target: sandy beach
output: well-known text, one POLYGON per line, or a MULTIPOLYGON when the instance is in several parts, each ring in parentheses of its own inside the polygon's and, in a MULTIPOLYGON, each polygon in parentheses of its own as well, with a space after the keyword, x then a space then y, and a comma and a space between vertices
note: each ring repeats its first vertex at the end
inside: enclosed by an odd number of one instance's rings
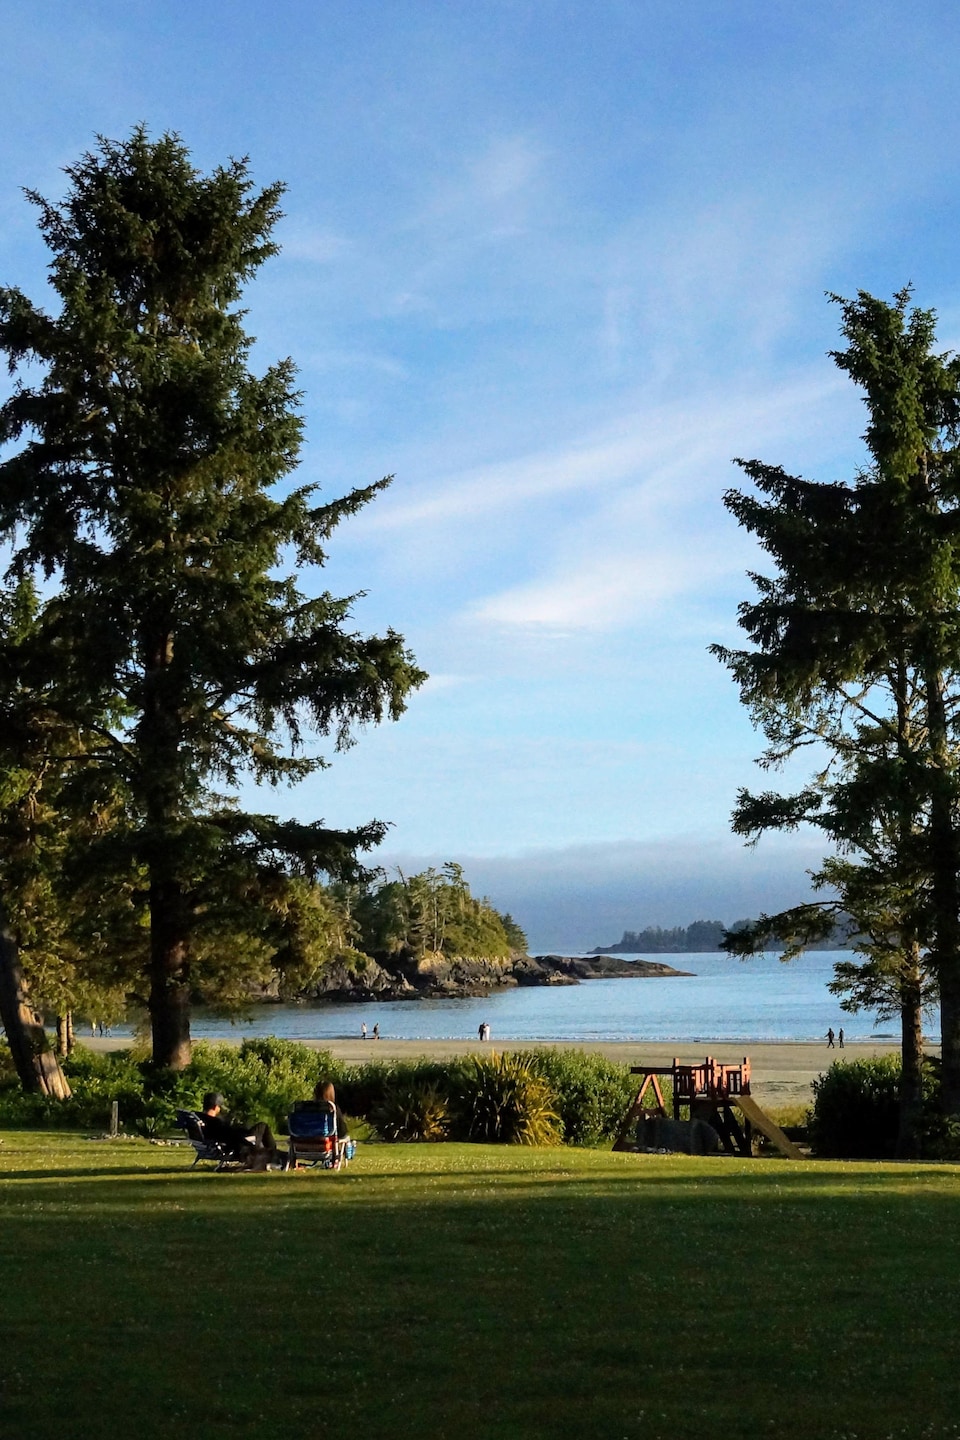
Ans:
MULTIPOLYGON (((752 1092, 759 1103, 772 1106, 805 1103, 811 1098, 810 1083, 836 1058, 853 1059, 898 1052, 899 1046, 887 1043, 851 1042, 844 1051, 829 1050, 824 1042, 767 1042, 698 1046, 668 1042, 553 1042, 550 1048, 589 1051, 632 1066, 648 1064, 668 1067, 675 1056, 685 1063, 702 1061, 707 1053, 726 1063, 740 1062, 746 1054, 751 1062, 752 1092)), ((301 1036, 301 1043, 328 1051, 346 1064, 375 1059, 445 1058, 476 1053, 483 1049, 520 1050, 531 1048, 531 1041, 493 1041, 484 1048, 475 1040, 343 1040, 320 1040, 301 1036)), ((96 1050, 111 1050, 129 1047, 130 1039, 81 1037, 82 1044, 96 1050)), ((938 1053, 939 1047, 928 1047, 930 1053, 938 1053)))

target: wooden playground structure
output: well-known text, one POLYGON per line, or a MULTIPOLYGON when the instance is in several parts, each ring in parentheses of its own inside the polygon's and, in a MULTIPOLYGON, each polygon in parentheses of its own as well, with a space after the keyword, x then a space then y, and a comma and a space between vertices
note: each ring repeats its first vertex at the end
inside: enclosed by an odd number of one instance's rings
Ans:
POLYGON ((676 1122, 704 1120, 716 1131, 723 1149, 729 1154, 751 1156, 753 1131, 760 1132, 786 1158, 800 1160, 806 1157, 750 1096, 750 1057, 744 1057, 741 1064, 726 1064, 708 1056, 702 1064, 683 1064, 676 1057, 669 1068, 653 1065, 631 1067, 631 1073, 643 1077, 636 1096, 623 1121, 613 1150, 631 1150, 630 1134, 641 1122, 653 1117, 669 1118, 660 1082, 660 1076, 670 1077, 672 1085, 672 1119, 676 1122))

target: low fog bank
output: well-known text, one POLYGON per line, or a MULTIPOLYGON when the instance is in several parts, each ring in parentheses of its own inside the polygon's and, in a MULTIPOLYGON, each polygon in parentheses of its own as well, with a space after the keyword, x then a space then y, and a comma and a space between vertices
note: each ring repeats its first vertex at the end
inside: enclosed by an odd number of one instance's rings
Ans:
POLYGON ((705 840, 685 837, 660 840, 596 844, 499 856, 382 854, 376 860, 389 871, 398 866, 407 874, 454 859, 462 864, 473 894, 487 896, 500 911, 509 911, 526 931, 533 954, 554 951, 576 952, 617 942, 625 929, 687 925, 698 919, 718 919, 727 923, 786 907, 809 898, 812 891, 807 872, 823 860, 823 841, 773 838, 750 850, 732 836, 705 840))

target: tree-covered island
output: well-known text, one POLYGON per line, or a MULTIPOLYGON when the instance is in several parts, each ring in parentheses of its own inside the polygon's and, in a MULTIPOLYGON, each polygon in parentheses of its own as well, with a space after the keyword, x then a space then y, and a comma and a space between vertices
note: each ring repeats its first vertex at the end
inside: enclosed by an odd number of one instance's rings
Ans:
MULTIPOLYGON (((594 955, 640 954, 687 954, 719 952, 725 949, 724 941, 726 936, 748 930, 756 922, 742 918, 729 926, 718 920, 696 920, 687 926, 665 927, 649 925, 640 930, 625 930, 620 941, 608 946, 597 946, 590 953, 594 955)), ((836 921, 829 933, 817 937, 814 948, 824 950, 847 949, 851 943, 851 924, 842 918, 836 921)), ((776 936, 769 937, 769 948, 776 948, 776 936)))

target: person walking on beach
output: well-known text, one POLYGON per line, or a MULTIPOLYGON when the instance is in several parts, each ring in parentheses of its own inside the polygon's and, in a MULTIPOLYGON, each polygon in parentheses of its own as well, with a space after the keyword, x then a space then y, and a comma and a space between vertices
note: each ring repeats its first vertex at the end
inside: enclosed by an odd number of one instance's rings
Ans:
POLYGON ((835 1048, 835 1036, 832 1027, 828 1027, 828 1030, 826 1034, 827 1046, 828 1049, 835 1048))
POLYGON ((367 1038, 367 1027, 366 1022, 362 1022, 361 1027, 361 1038, 364 1042, 367 1038))
POLYGON ((485 1041, 486 1035, 485 1036, 486 1025, 482 1021, 478 1028, 478 1037, 481 1042, 485 1041))
POLYGON ((375 1041, 380 1039, 379 1023, 378 1022, 374 1024, 372 1033, 372 1037, 375 1041))
POLYGON ((844 1031, 842 1027, 838 1030, 837 1038, 838 1048, 842 1051, 845 1047, 844 1031))

